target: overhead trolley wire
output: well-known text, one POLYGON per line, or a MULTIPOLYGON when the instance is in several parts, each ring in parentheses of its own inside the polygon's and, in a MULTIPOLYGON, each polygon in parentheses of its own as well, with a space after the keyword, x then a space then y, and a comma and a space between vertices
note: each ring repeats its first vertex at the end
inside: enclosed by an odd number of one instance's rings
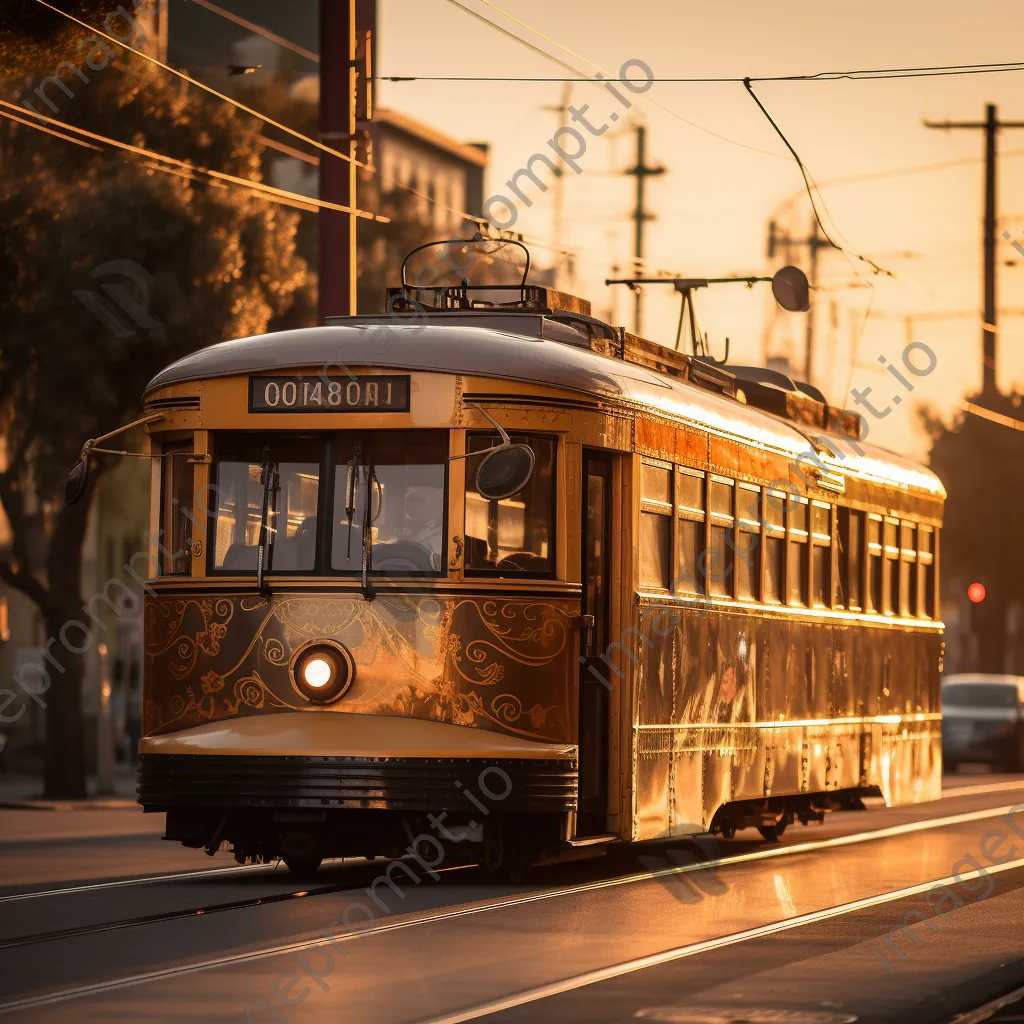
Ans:
MULTIPOLYGON (((1024 60, 1015 62, 936 66, 828 71, 798 75, 750 76, 751 82, 817 82, 846 80, 861 81, 1013 72, 1024 71, 1024 60)), ((382 80, 396 82, 417 81, 462 82, 559 83, 577 80, 550 76, 377 76, 382 80)), ((743 84, 745 77, 715 77, 655 76, 650 82, 657 84, 743 84)), ((606 77, 605 80, 625 84, 627 79, 606 77)), ((206 0, 195 0, 205 4, 206 0)), ((481 17, 470 11, 476 17, 481 17)))
MULTIPOLYGON (((614 76, 608 74, 596 64, 486 0, 478 0, 488 7, 548 42, 598 70, 599 76, 590 76, 481 14, 472 10, 457 0, 446 0, 451 4, 553 62, 577 75, 579 79, 598 85, 617 80, 614 76)), ((787 159, 784 155, 765 150, 730 138, 689 120, 657 100, 646 95, 645 100, 680 121, 704 133, 734 145, 778 159, 787 159)))
POLYGON ((193 2, 217 15, 230 21, 312 62, 319 64, 321 59, 319 55, 285 38, 278 35, 259 25, 216 5, 208 0, 191 0, 193 2))
POLYGON ((193 78, 187 74, 148 55, 111 36, 66 12, 61 10, 45 0, 35 0, 40 4, 92 33, 128 50, 133 54, 178 77, 190 84, 298 139, 321 151, 365 169, 372 170, 368 165, 299 132, 267 116, 193 78))
MULTIPOLYGON (((390 219, 379 215, 292 192, 249 179, 203 167, 140 147, 116 140, 41 114, 34 114, 32 118, 39 118, 47 123, 138 156, 167 163, 187 172, 204 175, 261 193, 268 197, 281 198, 319 208, 329 209, 344 213, 350 213, 360 218, 389 224, 390 219)), ((0 106, 23 113, 23 109, 5 100, 0 100, 0 106)), ((35 128, 46 129, 26 119, 12 118, 35 128)), ((0 111, 0 115, 11 116, 5 111, 0 111)))

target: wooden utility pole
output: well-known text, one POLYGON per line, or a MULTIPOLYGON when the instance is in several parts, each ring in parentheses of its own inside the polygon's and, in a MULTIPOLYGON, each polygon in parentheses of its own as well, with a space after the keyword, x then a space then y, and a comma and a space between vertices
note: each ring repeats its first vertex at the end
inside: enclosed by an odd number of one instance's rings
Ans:
MULTIPOLYGON (((637 139, 637 161, 634 167, 628 169, 623 173, 636 177, 636 205, 633 216, 635 227, 635 276, 643 276, 644 243, 644 224, 654 218, 653 214, 647 213, 645 205, 645 178, 665 174, 667 170, 662 166, 648 166, 645 161, 646 126, 639 124, 636 129, 637 139)), ((642 297, 641 287, 637 286, 634 291, 635 304, 634 315, 634 334, 641 335, 642 297)))
MULTIPOLYGON (((356 124, 356 0, 320 0, 320 140, 348 156, 348 161, 323 153, 319 164, 319 194, 321 199, 355 209, 357 205, 356 124)), ((324 323, 328 316, 351 315, 356 313, 357 266, 356 259, 356 215, 321 208, 319 215, 319 319, 324 323)))
POLYGON ((926 127, 941 129, 980 129, 985 131, 985 201, 983 243, 984 287, 984 308, 982 333, 983 373, 982 396, 993 396, 997 395, 996 380, 996 340, 997 330, 995 237, 997 200, 996 187, 997 182, 996 165, 997 153, 996 142, 998 130, 1009 128, 1024 128, 1024 122, 1002 122, 998 121, 996 105, 988 104, 986 108, 986 118, 984 122, 924 122, 926 127))
POLYGON ((806 239, 794 239, 779 231, 775 221, 770 221, 767 254, 769 259, 774 259, 779 248, 784 249, 786 263, 790 260, 791 249, 806 247, 809 251, 809 270, 808 279, 811 287, 810 298, 811 305, 807 313, 803 375, 803 379, 808 383, 812 383, 814 344, 815 307, 814 298, 817 280, 818 258, 819 249, 833 248, 832 243, 821 237, 817 217, 812 214, 812 219, 810 233, 806 239))

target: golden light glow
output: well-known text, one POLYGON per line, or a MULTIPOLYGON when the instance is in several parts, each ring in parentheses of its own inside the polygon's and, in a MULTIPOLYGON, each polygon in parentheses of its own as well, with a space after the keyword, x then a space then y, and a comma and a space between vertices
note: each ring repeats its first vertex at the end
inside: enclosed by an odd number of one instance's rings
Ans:
POLYGON ((309 660, 303 667, 303 681, 312 688, 319 689, 329 684, 332 678, 333 672, 331 664, 326 658, 316 657, 309 660))

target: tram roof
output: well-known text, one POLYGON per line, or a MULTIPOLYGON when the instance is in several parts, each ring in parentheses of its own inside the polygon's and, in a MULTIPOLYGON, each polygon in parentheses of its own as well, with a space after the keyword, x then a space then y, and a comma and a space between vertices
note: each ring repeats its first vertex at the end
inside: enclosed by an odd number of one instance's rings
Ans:
MULTIPOLYGON (((375 368, 471 375, 567 389, 605 401, 643 407, 741 441, 776 450, 795 459, 811 448, 809 437, 798 424, 701 388, 683 379, 594 352, 572 340, 578 332, 565 325, 566 341, 544 337, 528 322, 539 318, 517 315, 486 323, 452 322, 468 318, 431 318, 426 322, 401 318, 352 317, 325 326, 270 333, 222 342, 191 353, 162 370, 148 383, 146 394, 163 387, 195 380, 317 366, 332 374, 347 369, 375 368)), ((934 473, 916 462, 864 441, 855 442, 837 431, 803 427, 812 435, 835 439, 834 449, 845 457, 833 459, 822 453, 817 457, 825 464, 878 482, 944 496, 944 488, 934 473)), ((551 334, 552 322, 546 322, 544 333, 551 334)))

